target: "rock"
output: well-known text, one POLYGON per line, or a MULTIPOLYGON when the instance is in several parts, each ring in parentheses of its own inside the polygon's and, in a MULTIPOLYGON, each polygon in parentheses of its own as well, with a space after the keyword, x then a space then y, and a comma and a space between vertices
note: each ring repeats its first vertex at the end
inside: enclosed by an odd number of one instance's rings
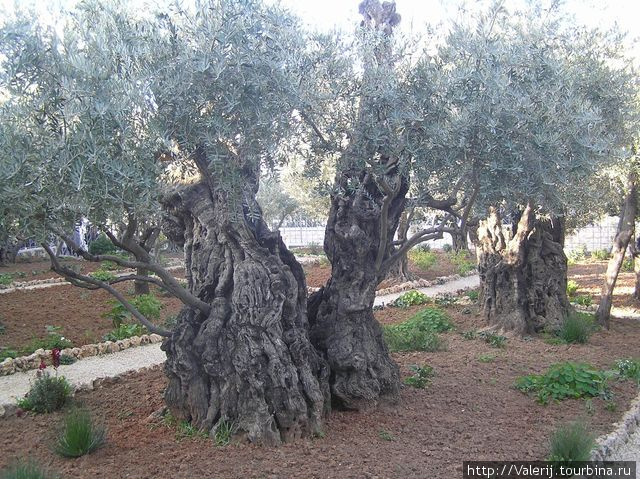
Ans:
POLYGON ((140 346, 141 342, 141 338, 138 336, 134 336, 130 338, 129 337, 131 346, 134 347, 140 346))
POLYGON ((115 342, 111 342, 109 341, 105 344, 107 344, 107 349, 109 353, 114 353, 119 351, 120 350, 120 346, 115 342))
POLYGON ((148 336, 150 337, 152 343, 156 343, 161 342, 163 338, 159 335, 154 333, 148 336))
POLYGON ((141 342, 141 344, 149 344, 150 342, 150 340, 149 335, 148 335, 145 334, 140 336, 141 342))

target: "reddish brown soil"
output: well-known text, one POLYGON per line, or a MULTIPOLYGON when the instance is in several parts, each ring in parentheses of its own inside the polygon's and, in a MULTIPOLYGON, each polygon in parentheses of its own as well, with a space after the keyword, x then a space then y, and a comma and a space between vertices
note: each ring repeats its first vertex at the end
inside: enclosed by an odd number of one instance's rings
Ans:
MULTIPOLYGON (((576 294, 581 295, 590 294, 595 302, 598 302, 607 266, 607 261, 591 261, 583 263, 569 266, 569 279, 575 281, 579 286, 576 294)), ((632 293, 635 283, 635 273, 621 271, 618 276, 614 292, 613 303, 614 307, 620 307, 640 309, 640 302, 634 299, 632 293)))
MULTIPOLYGON (((18 263, 5 266, 0 266, 0 274, 21 273, 25 274, 13 274, 14 281, 21 282, 61 277, 50 269, 50 260, 36 260, 26 263, 18 263)), ((69 259, 60 261, 64 266, 70 266, 75 268, 79 268, 79 272, 84 273, 92 272, 99 268, 99 264, 80 260, 69 259)))
MULTIPOLYGON (((33 338, 46 338, 46 325, 63 327, 61 334, 72 341, 75 346, 96 342, 113 328, 111 321, 103 317, 113 306, 113 297, 104 290, 89 290, 67 285, 30 290, 20 290, 0 295, 0 320, 6 329, 0 337, 0 346, 16 350, 29 345, 33 338)), ((157 296, 165 306, 162 312, 162 321, 171 315, 177 314, 181 307, 181 302, 174 298, 170 298, 157 296)), ((121 292, 132 293, 133 284, 123 285, 116 285, 121 292)))
MULTIPOLYGON (((511 387, 516 377, 533 372, 541 372, 552 363, 570 359, 590 362, 599 367, 609 367, 623 352, 636 351, 640 340, 640 322, 614 319, 610 331, 596 333, 586 346, 551 346, 538 339, 528 340, 509 339, 505 349, 495 349, 480 340, 464 340, 458 332, 480 328, 484 323, 474 314, 463 314, 463 306, 449 308, 458 330, 445 334, 449 347, 445 352, 393 354, 405 377, 411 364, 430 364, 435 370, 434 382, 423 390, 404 387, 396 404, 380 404, 378 408, 359 412, 334 412, 326 419, 326 437, 299 441, 274 448, 237 444, 221 448, 215 447, 210 439, 176 438, 176 430, 147 420, 148 416, 161 407, 165 379, 160 369, 130 375, 91 392, 79 394, 75 400, 88 408, 108 429, 108 442, 103 448, 88 456, 77 459, 61 459, 51 452, 52 438, 63 413, 40 416, 13 417, 2 421, 0 468, 14 457, 32 455, 69 478, 109 477, 118 478, 149 478, 328 479, 373 478, 440 479, 461 477, 462 460, 517 460, 540 459, 546 456, 549 436, 559 424, 579 418, 585 420, 596 435, 609 431, 637 392, 636 384, 615 381, 611 384, 617 412, 608 411, 602 399, 593 399, 589 408, 584 400, 570 400, 543 406, 511 387), (482 354, 495 354, 494 362, 482 363, 477 359, 482 354)), ((387 322, 397 320, 418 308, 410 310, 390 309, 378 316, 387 322)))

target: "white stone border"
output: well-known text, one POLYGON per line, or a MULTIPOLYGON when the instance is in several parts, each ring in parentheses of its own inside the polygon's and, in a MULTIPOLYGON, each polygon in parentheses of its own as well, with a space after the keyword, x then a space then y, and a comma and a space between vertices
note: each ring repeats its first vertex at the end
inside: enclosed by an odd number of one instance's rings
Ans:
POLYGON ((614 429, 611 433, 603 435, 596 440, 597 444, 591 454, 591 460, 598 461, 605 461, 617 450, 626 444, 631 436, 640 426, 640 394, 632 402, 629 409, 619 422, 613 424, 614 429))
MULTIPOLYGON (((71 357, 77 360, 93 356, 112 353, 124 350, 130 348, 154 343, 158 343, 162 341, 162 336, 155 334, 146 334, 116 341, 108 341, 97 343, 84 345, 80 347, 68 348, 61 350, 61 356, 71 357)), ((38 349, 33 353, 27 356, 18 357, 14 359, 8 358, 0 363, 0 376, 4 376, 28 370, 37 369, 43 360, 48 367, 52 364, 51 350, 38 349)))

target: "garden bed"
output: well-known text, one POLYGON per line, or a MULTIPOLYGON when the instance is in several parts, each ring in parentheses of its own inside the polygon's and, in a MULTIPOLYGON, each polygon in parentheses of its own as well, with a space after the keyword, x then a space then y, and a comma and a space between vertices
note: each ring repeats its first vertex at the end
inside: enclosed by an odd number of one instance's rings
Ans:
MULTIPOLYGON (((541 459, 546 456, 548 437, 560 423, 582 418, 596 435, 608 432, 627 409, 638 388, 632 381, 611 381, 613 400, 568 400, 544 406, 512 387, 517 376, 541 372, 554 363, 570 359, 588 362, 599 368, 611 367, 621 352, 635 351, 640 341, 640 322, 614 318, 610 331, 597 332, 586 345, 550 345, 537 338, 526 340, 509 338, 504 348, 494 348, 480 339, 466 340, 460 333, 481 328, 484 324, 473 306, 457 304, 446 308, 456 329, 442 335, 448 344, 447 351, 397 353, 393 355, 404 376, 409 376, 409 365, 429 364, 436 374, 427 389, 404 387, 396 404, 382 404, 376 409, 358 412, 334 412, 327 418, 325 437, 299 441, 276 448, 258 447, 244 444, 216 447, 211 439, 192 437, 175 438, 182 433, 149 416, 163 406, 162 394, 166 381, 160 368, 128 375, 103 384, 93 391, 78 393, 75 399, 89 409, 108 429, 107 446, 88 456, 75 460, 59 458, 49 450, 54 427, 61 419, 63 413, 3 419, 3 451, 0 468, 12 457, 31 455, 60 472, 65 478, 102 476, 148 478, 168 477, 281 478, 426 478, 460 477, 462 460, 541 459)), ((425 306, 415 306, 407 309, 388 308, 375 313, 379 321, 389 325, 405 319, 425 306)))

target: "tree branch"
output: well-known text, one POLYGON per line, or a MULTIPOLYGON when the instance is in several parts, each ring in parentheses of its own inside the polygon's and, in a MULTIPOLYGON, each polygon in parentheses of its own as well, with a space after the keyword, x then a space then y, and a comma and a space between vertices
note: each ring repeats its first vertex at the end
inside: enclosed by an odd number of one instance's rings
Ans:
POLYGON ((152 323, 143 315, 118 291, 109 284, 99 280, 90 276, 80 274, 71 269, 61 265, 49 245, 43 242, 42 246, 50 257, 52 270, 65 277, 74 285, 84 287, 83 285, 91 285, 97 288, 104 289, 117 299, 133 317, 151 332, 166 337, 170 337, 172 333, 169 331, 157 326, 152 323))

